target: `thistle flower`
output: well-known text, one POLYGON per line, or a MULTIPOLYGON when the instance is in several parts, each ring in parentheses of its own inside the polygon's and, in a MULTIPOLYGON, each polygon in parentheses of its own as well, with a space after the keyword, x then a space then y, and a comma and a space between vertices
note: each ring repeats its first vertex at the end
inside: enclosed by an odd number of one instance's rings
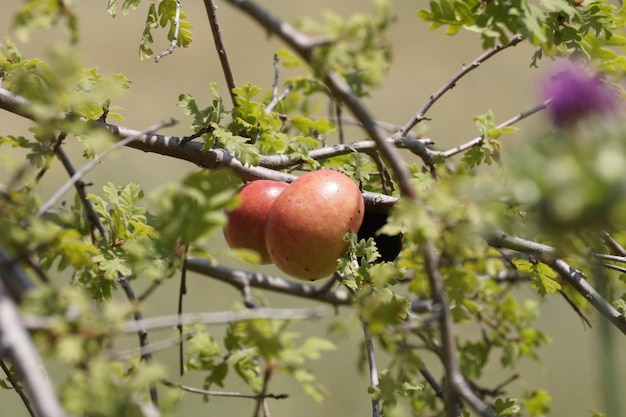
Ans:
POLYGON ((560 63, 552 75, 542 85, 542 94, 545 100, 552 100, 548 106, 549 115, 556 126, 563 127, 571 126, 583 119, 593 115, 605 116, 614 113, 617 107, 617 95, 597 75, 582 65, 566 61, 560 63))

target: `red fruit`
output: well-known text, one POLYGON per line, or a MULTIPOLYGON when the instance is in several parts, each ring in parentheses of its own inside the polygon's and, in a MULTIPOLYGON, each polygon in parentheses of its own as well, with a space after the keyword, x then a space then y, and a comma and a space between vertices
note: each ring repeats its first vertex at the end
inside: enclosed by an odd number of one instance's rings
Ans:
POLYGON ((253 250, 259 253, 262 264, 270 264, 271 260, 265 244, 265 226, 267 214, 277 198, 289 185, 283 182, 264 180, 257 180, 246 184, 241 188, 238 195, 241 199, 241 205, 236 209, 227 213, 228 223, 223 232, 228 245, 232 248, 243 248, 253 250))
POLYGON ((280 270, 295 278, 305 280, 314 280, 329 276, 336 270, 337 260, 347 249, 349 243, 342 241, 345 234, 351 230, 358 231, 364 216, 364 200, 358 187, 350 178, 339 172, 328 170, 321 170, 305 174, 294 181, 276 200, 268 213, 266 225, 266 245, 272 260, 280 270))

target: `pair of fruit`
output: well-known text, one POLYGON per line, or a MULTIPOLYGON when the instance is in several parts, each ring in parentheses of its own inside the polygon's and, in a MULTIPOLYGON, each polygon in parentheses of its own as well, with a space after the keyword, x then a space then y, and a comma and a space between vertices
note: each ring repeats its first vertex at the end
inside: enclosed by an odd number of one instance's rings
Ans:
POLYGON ((314 280, 330 276, 337 268, 337 260, 346 250, 348 245, 342 238, 351 230, 358 231, 364 218, 364 203, 362 195, 356 184, 344 174, 330 170, 318 170, 303 175, 290 184, 265 180, 257 180, 244 185, 239 192, 241 203, 240 207, 228 213, 228 224, 224 231, 225 238, 231 248, 244 248, 253 250, 259 253, 262 263, 273 263, 283 272, 295 278, 303 280, 314 280))

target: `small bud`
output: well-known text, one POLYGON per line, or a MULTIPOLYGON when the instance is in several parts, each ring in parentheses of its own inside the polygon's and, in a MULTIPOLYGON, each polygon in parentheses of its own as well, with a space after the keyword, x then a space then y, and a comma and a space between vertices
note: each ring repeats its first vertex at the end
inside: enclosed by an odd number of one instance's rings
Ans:
POLYGON ((593 115, 605 116, 615 112, 617 105, 617 97, 614 91, 600 79, 598 75, 589 70, 585 66, 567 61, 562 61, 548 79, 542 85, 542 93, 545 99, 552 99, 547 109, 555 126, 564 127, 571 126, 583 119, 593 115))

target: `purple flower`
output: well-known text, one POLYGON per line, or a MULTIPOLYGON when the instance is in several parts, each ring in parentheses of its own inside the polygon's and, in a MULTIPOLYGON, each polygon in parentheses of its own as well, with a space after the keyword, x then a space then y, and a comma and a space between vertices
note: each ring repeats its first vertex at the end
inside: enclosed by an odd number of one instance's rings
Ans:
POLYGON ((592 115, 607 115, 615 112, 617 105, 617 96, 608 86, 599 79, 598 75, 591 72, 584 66, 565 61, 561 63, 549 78, 542 84, 542 92, 545 99, 552 99, 547 109, 554 124, 560 127, 572 126, 582 119, 592 115))

